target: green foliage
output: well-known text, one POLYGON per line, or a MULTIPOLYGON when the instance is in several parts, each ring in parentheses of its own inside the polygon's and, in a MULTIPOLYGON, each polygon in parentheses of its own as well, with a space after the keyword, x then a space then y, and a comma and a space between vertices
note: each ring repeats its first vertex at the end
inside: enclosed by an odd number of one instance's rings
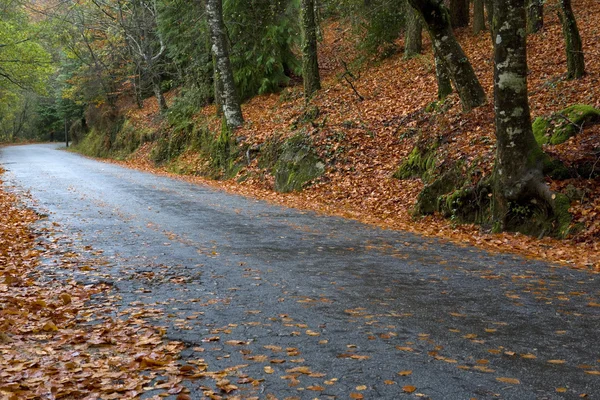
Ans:
POLYGON ((232 45, 230 55, 237 87, 242 98, 247 98, 253 95, 276 91, 287 84, 292 74, 301 75, 301 66, 299 61, 292 51, 299 44, 300 38, 298 21, 299 5, 299 0, 224 0, 224 17, 232 45))
POLYGON ((110 155, 111 146, 110 135, 92 128, 83 138, 80 142, 73 146, 72 149, 85 155, 92 157, 108 158, 110 155))
POLYGON ((176 85, 180 85, 203 94, 208 101, 213 98, 213 87, 212 82, 213 78, 212 57, 210 47, 210 37, 201 2, 192 2, 181 0, 163 0, 158 3, 159 7, 158 30, 165 43, 168 57, 172 61, 175 71, 176 85))
POLYGON ((384 58, 390 56, 397 51, 395 42, 398 38, 405 25, 405 0, 372 0, 368 10, 365 6, 364 20, 361 27, 364 31, 362 46, 368 53, 377 54, 384 58))
POLYGON ((351 24, 363 50, 369 55, 376 54, 383 58, 393 55, 397 50, 395 42, 399 37, 405 25, 405 10, 406 4, 405 0, 372 0, 367 3, 363 0, 332 0, 324 2, 322 8, 324 17, 344 18, 351 24))
POLYGON ((114 141, 111 145, 111 156, 122 160, 132 153, 143 144, 152 140, 154 135, 150 130, 137 128, 132 125, 127 119, 125 121, 117 134, 114 141))

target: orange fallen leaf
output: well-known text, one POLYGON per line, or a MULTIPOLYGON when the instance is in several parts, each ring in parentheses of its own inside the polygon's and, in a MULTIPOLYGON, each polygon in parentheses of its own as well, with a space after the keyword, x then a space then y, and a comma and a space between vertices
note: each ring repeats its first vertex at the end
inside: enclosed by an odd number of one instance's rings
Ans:
POLYGON ((411 385, 405 385, 407 386, 403 386, 402 390, 406 393, 412 393, 416 391, 416 387, 411 385))
POLYGON ((502 377, 497 377, 496 380, 503 383, 515 384, 519 384, 521 383, 519 379, 514 378, 502 377))

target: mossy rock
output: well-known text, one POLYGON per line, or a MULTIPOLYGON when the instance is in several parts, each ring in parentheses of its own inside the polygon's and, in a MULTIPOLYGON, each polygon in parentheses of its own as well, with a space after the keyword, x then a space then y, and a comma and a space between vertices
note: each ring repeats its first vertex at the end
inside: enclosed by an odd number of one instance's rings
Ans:
POLYGON ((424 215, 431 214, 442 209, 442 204, 445 200, 445 195, 454 191, 462 186, 464 178, 459 170, 455 169, 451 169, 440 176, 430 184, 424 187, 424 189, 419 193, 415 211, 417 214, 424 215))
POLYGON ((570 106, 559 112, 554 114, 549 118, 537 117, 532 126, 535 138, 540 145, 545 144, 551 144, 555 145, 563 143, 573 136, 578 133, 582 126, 589 123, 595 123, 600 121, 600 110, 588 105, 582 104, 576 104, 570 106))
POLYGON ((316 154, 310 144, 308 138, 304 135, 300 134, 294 136, 283 143, 281 147, 281 152, 274 167, 275 183, 275 190, 278 192, 285 192, 298 191, 302 190, 306 183, 315 179, 323 174, 325 170, 325 165, 316 154))
POLYGON ((481 181, 477 184, 457 189, 442 197, 439 204, 441 213, 447 218, 450 218, 457 222, 464 223, 476 223, 481 224, 490 220, 491 214, 491 210, 490 206, 491 202, 490 194, 492 190, 488 181, 481 181))
POLYGON ((533 133, 536 140, 539 145, 548 144, 550 141, 550 135, 548 135, 548 130, 550 127, 550 119, 542 117, 537 117, 534 121, 532 125, 533 133))
POLYGON ((399 166, 397 170, 393 175, 394 178, 399 179, 406 179, 418 177, 426 181, 430 179, 435 168, 437 160, 435 150, 431 148, 422 148, 416 145, 415 147, 404 162, 399 166))

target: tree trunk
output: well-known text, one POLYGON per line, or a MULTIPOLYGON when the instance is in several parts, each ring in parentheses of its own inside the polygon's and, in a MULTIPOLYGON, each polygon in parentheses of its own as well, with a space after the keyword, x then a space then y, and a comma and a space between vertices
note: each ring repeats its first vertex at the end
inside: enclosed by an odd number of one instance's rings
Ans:
POLYGON ((418 11, 426 24, 429 33, 435 50, 446 67, 451 80, 459 95, 464 109, 469 110, 484 104, 486 100, 485 93, 469 61, 453 33, 450 23, 449 16, 447 10, 442 3, 436 0, 409 0, 410 4, 418 11))
POLYGON ((409 5, 406 11, 406 21, 405 44, 405 53, 404 57, 407 59, 412 58, 418 55, 422 52, 422 30, 423 30, 421 18, 417 11, 409 5))
POLYGON ((494 0, 494 50, 495 64, 494 73, 495 119, 497 144, 494 177, 494 192, 495 196, 494 219, 502 230, 511 229, 508 225, 510 209, 509 202, 520 205, 531 206, 532 202, 552 207, 552 199, 551 194, 543 179, 541 160, 542 153, 533 135, 528 103, 527 80, 526 36, 525 32, 526 22, 525 0, 494 0))
POLYGON ((436 72, 436 77, 438 89, 438 100, 442 100, 452 93, 452 87, 451 82, 448 71, 445 65, 437 53, 434 50, 434 57, 436 72))
POLYGON ((561 18, 563 34, 565 39, 565 46, 567 59, 568 77, 570 79, 576 79, 582 77, 585 73, 585 65, 581 39, 571 4, 571 0, 560 0, 561 8, 561 18))
POLYGON ((229 57, 229 52, 222 10, 222 0, 206 0, 206 7, 209 27, 211 35, 212 49, 216 62, 216 72, 222 84, 222 88, 223 112, 227 126, 233 130, 243 124, 243 119, 240 102, 235 85, 234 79, 229 57))
POLYGON ((213 76, 214 92, 214 96, 215 112, 218 117, 222 117, 223 113, 223 85, 219 75, 217 66, 216 61, 216 57, 213 55, 212 59, 213 63, 213 76))
POLYGON ((166 111, 168 109, 166 101, 161 89, 160 81, 160 77, 154 76, 152 78, 152 86, 155 96, 157 100, 159 111, 162 112, 166 111))
POLYGON ((484 0, 474 0, 473 24, 473 35, 477 35, 486 29, 485 20, 484 4, 484 0))
POLYGON ((544 0, 528 0, 527 9, 527 32, 531 34, 539 32, 543 27, 543 6, 544 0))
POLYGON ((466 27, 469 23, 469 0, 450 0, 450 16, 451 24, 453 28, 466 27))
POLYGON ((319 90, 321 86, 318 63, 317 50, 317 40, 315 14, 314 0, 302 0, 301 5, 301 14, 303 39, 302 44, 303 77, 304 89, 304 96, 307 102, 315 92, 319 90))

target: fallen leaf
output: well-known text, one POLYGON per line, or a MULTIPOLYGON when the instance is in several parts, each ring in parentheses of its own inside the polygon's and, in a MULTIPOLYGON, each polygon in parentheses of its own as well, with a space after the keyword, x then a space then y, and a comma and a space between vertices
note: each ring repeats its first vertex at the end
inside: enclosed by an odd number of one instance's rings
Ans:
POLYGON ((515 384, 519 384, 521 383, 519 379, 514 378, 502 377, 497 377, 496 380, 503 383, 515 384))
POLYGON ((412 393, 416 391, 416 387, 411 385, 405 385, 407 386, 403 386, 402 390, 406 393, 412 393))

